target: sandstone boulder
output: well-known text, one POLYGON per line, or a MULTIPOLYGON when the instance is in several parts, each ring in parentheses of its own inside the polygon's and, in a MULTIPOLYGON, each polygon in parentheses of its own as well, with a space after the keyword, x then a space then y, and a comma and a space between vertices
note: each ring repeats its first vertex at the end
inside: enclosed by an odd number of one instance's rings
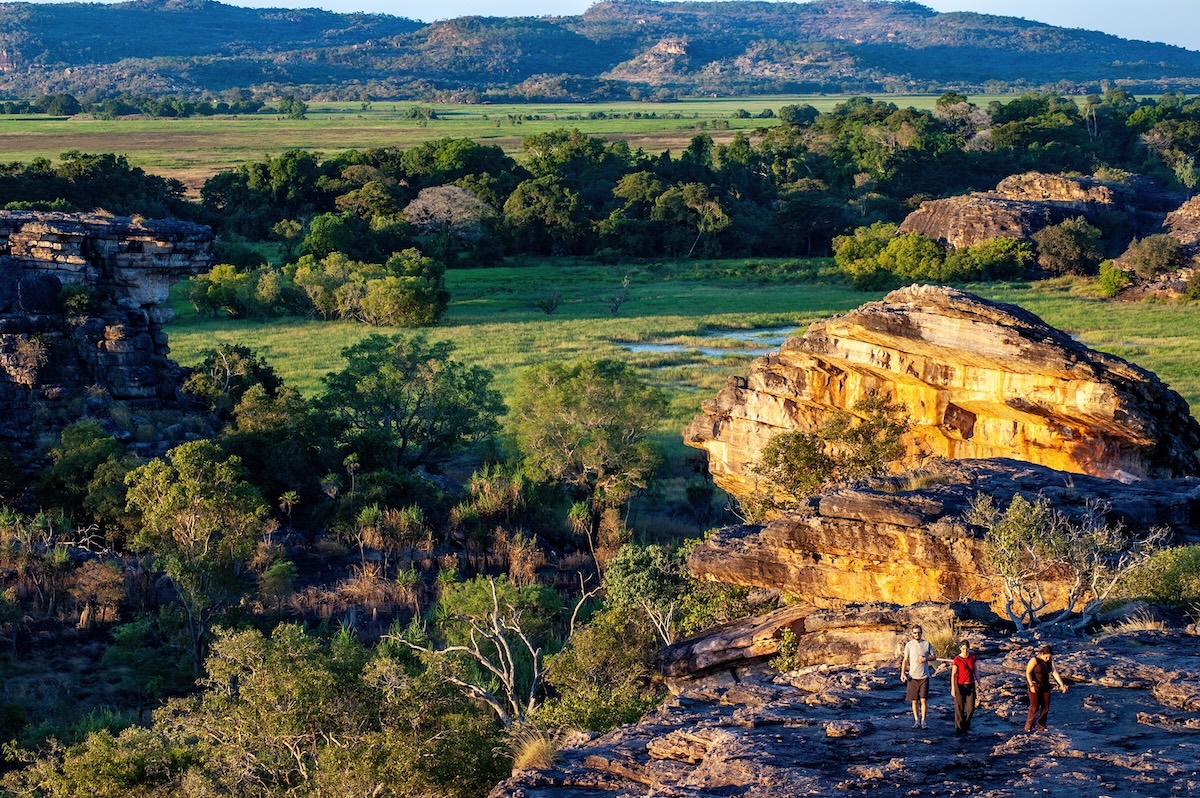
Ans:
POLYGON ((991 191, 924 202, 903 221, 900 233, 916 232, 958 248, 997 238, 1031 240, 1034 232, 1080 215, 1108 232, 1127 236, 1151 230, 1161 222, 1162 215, 1183 200, 1178 193, 1163 189, 1144 177, 1135 175, 1122 182, 1106 181, 1091 177, 1026 173, 1005 178, 991 191))
MULTIPOLYGON (((1200 479, 1146 480, 1132 484, 1054 471, 1045 467, 1008 460, 947 461, 921 473, 868 480, 856 486, 832 489, 810 499, 802 508, 760 526, 744 525, 719 530, 693 552, 688 564, 694 576, 727 583, 778 588, 817 606, 834 608, 866 599, 908 605, 924 602, 982 602, 1002 612, 1003 598, 986 568, 981 532, 960 522, 973 500, 981 494, 992 496, 997 506, 1006 507, 1017 493, 1031 500, 1043 495, 1058 510, 1078 521, 1096 501, 1109 504, 1108 521, 1136 530, 1169 525, 1180 543, 1200 541, 1200 479)), ((1062 600, 1062 585, 1046 583, 1046 597, 1055 609, 1062 600)), ((702 663, 704 654, 700 646, 691 659, 702 663)))
POLYGON ((909 463, 930 456, 949 458, 1013 458, 1069 472, 1124 479, 1167 478, 1197 473, 1200 430, 1184 399, 1150 373, 1120 358, 1092 350, 1018 307, 991 302, 959 290, 916 285, 890 293, 884 299, 811 326, 804 336, 788 340, 777 353, 754 360, 746 377, 733 377, 715 398, 703 402, 702 411, 683 432, 686 444, 708 451, 710 471, 718 485, 737 497, 752 495, 756 485, 750 469, 773 434, 787 430, 815 432, 832 411, 850 411, 861 400, 878 396, 903 406, 911 425, 907 440, 909 463))

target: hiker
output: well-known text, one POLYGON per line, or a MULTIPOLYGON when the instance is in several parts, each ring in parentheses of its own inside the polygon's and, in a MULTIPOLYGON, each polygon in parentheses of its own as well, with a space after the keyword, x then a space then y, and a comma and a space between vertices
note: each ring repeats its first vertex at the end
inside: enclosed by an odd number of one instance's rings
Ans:
POLYGON ((964 735, 970 731, 971 722, 979 696, 976 658, 968 642, 964 641, 960 644, 959 654, 952 661, 950 672, 951 693, 954 709, 955 734, 964 735))
POLYGON ((914 722, 913 728, 925 729, 930 676, 932 672, 929 663, 936 661, 937 657, 932 645, 923 638, 922 626, 914 625, 911 629, 911 639, 905 644, 900 665, 901 678, 906 684, 906 697, 911 703, 914 722))
POLYGON ((1029 700, 1029 708, 1025 728, 1026 733, 1033 731, 1035 719, 1037 732, 1045 731, 1047 727, 1051 691, 1051 678, 1055 681, 1062 692, 1066 693, 1068 688, 1053 665, 1053 651, 1049 645, 1043 645, 1029 661, 1025 671, 1029 700))

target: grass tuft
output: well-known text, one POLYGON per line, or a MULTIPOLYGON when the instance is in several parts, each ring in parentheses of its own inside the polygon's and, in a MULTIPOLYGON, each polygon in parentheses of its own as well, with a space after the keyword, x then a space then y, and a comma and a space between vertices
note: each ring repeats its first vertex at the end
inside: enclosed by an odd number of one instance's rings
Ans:
POLYGON ((563 737, 562 733, 523 725, 515 728, 509 735, 509 745, 513 760, 513 771, 536 770, 545 770, 554 766, 563 737))

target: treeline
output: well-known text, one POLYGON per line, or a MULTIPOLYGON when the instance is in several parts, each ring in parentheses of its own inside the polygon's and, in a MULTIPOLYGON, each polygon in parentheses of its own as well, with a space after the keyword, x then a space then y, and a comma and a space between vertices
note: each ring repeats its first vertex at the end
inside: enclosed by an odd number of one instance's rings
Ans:
POLYGON ((69 116, 85 113, 106 119, 134 115, 168 118, 238 114, 279 113, 291 116, 293 99, 272 107, 264 100, 254 97, 247 91, 234 90, 221 97, 190 98, 180 95, 136 95, 125 92, 110 96, 100 96, 81 100, 71 93, 50 94, 31 100, 9 100, 0 102, 0 114, 11 115, 44 114, 55 116, 69 116))
POLYGON ((413 225, 406 210, 425 191, 451 185, 467 190, 481 203, 463 223, 484 224, 487 233, 465 247, 451 234, 438 239, 461 260, 476 264, 502 253, 594 255, 603 258, 683 256, 817 255, 830 253, 833 238, 874 222, 897 222, 923 199, 992 187, 1003 177, 1027 170, 1091 173, 1104 168, 1147 174, 1165 184, 1194 188, 1200 181, 1196 154, 1200 141, 1200 101, 1172 95, 1155 100, 1138 100, 1118 89, 1080 103, 1054 95, 1028 95, 982 108, 957 95, 944 95, 930 112, 854 97, 826 114, 807 106, 779 108, 782 123, 720 145, 701 133, 680 153, 647 153, 565 129, 527 137, 515 160, 496 147, 457 140, 433 141, 405 151, 391 148, 343 153, 327 159, 296 150, 213 177, 202 189, 202 210, 223 232, 253 240, 270 239, 274 225, 288 220, 310 230, 314 221, 332 213, 359 230, 358 246, 370 248, 372 235, 427 237, 433 223, 454 228, 455 213, 448 207, 438 219, 413 225), (475 251, 485 238, 488 257, 475 251))

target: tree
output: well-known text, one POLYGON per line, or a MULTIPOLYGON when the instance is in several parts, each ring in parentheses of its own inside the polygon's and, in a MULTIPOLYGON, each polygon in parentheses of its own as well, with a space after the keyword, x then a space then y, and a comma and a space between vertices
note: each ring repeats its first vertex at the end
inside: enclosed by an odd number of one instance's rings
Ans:
POLYGON ((469 190, 455 185, 443 185, 422 189, 414 200, 403 209, 404 216, 411 224, 438 244, 444 256, 452 251, 452 246, 475 242, 484 234, 484 221, 495 214, 494 210, 469 190))
POLYGON ((653 544, 644 546, 626 543, 609 563, 604 575, 605 597, 612 606, 642 613, 651 623, 661 643, 666 646, 674 642, 678 629, 678 615, 689 580, 684 561, 671 549, 653 544))
POLYGON ((1101 231, 1091 225, 1081 216, 1045 228, 1032 235, 1037 247, 1038 264, 1052 274, 1093 274, 1103 256, 1101 246, 1102 236, 1101 231))
POLYGON ((455 347, 449 342, 429 343, 423 336, 388 338, 374 334, 341 352, 347 363, 342 371, 324 376, 325 392, 318 405, 329 416, 344 425, 347 445, 367 461, 390 468, 437 464, 456 452, 492 433, 504 408, 500 394, 490 388, 492 373, 478 366, 468 366, 450 358, 455 347))
POLYGON ((205 645, 212 619, 244 589, 240 573, 265 527, 268 510, 259 492, 246 480, 238 457, 228 456, 211 441, 193 441, 174 448, 164 457, 143 465, 126 476, 128 510, 140 512, 140 529, 133 539, 133 550, 152 553, 171 580, 187 617, 195 672, 200 675, 205 645))
POLYGON ((542 688, 543 666, 543 644, 539 639, 537 618, 531 623, 527 616, 541 601, 544 589, 533 587, 518 588, 501 579, 481 577, 458 587, 441 601, 459 628, 458 641, 436 649, 404 636, 395 639, 415 650, 451 666, 440 672, 443 679, 492 709, 502 726, 509 727, 522 724, 537 707, 542 688), (482 604, 476 600, 481 594, 490 599, 482 604), (464 673, 462 659, 469 667, 464 673))
POLYGON ((1120 259, 1122 266, 1134 270, 1142 279, 1151 279, 1158 275, 1176 270, 1184 264, 1184 250, 1179 240, 1169 234, 1157 234, 1134 240, 1120 259))
POLYGON ((200 364, 184 384, 184 391, 203 400, 207 405, 210 412, 216 413, 224 419, 230 418, 233 410, 252 386, 261 386, 268 396, 274 396, 283 383, 271 366, 253 350, 241 345, 222 343, 213 349, 202 352, 203 357, 200 364))
POLYGON ((1166 539, 1166 530, 1157 527, 1137 536, 1119 524, 1107 523, 1108 504, 1089 502, 1080 518, 1073 520, 1052 507, 1043 495, 1032 501, 1017 493, 1003 511, 986 495, 977 496, 964 519, 968 524, 984 529, 984 546, 989 566, 1002 588, 1007 616, 1021 629, 1041 623, 1039 614, 1051 605, 1045 594, 1046 581, 1055 580, 1064 588, 1063 609, 1048 623, 1070 622, 1075 629, 1085 627, 1126 577, 1151 558, 1166 539))
POLYGON ((307 103, 292 95, 287 95, 280 101, 277 109, 279 113, 285 115, 288 119, 300 120, 307 119, 306 115, 309 107, 307 103))
POLYGON ((644 384, 628 365, 616 362, 583 360, 573 364, 549 363, 524 370, 518 377, 512 414, 515 436, 527 468, 535 478, 560 481, 574 488, 589 505, 591 538, 598 532, 603 509, 623 505, 636 491, 646 486, 658 461, 657 452, 647 439, 666 409, 666 400, 660 392, 644 384))
POLYGON ((909 428, 908 422, 901 415, 901 407, 872 396, 855 403, 850 412, 840 411, 831 414, 815 433, 788 431, 776 433, 765 445, 758 461, 750 469, 766 483, 751 503, 751 513, 757 515, 773 510, 790 509, 803 499, 829 484, 887 473, 890 465, 905 455, 902 437, 909 428))

